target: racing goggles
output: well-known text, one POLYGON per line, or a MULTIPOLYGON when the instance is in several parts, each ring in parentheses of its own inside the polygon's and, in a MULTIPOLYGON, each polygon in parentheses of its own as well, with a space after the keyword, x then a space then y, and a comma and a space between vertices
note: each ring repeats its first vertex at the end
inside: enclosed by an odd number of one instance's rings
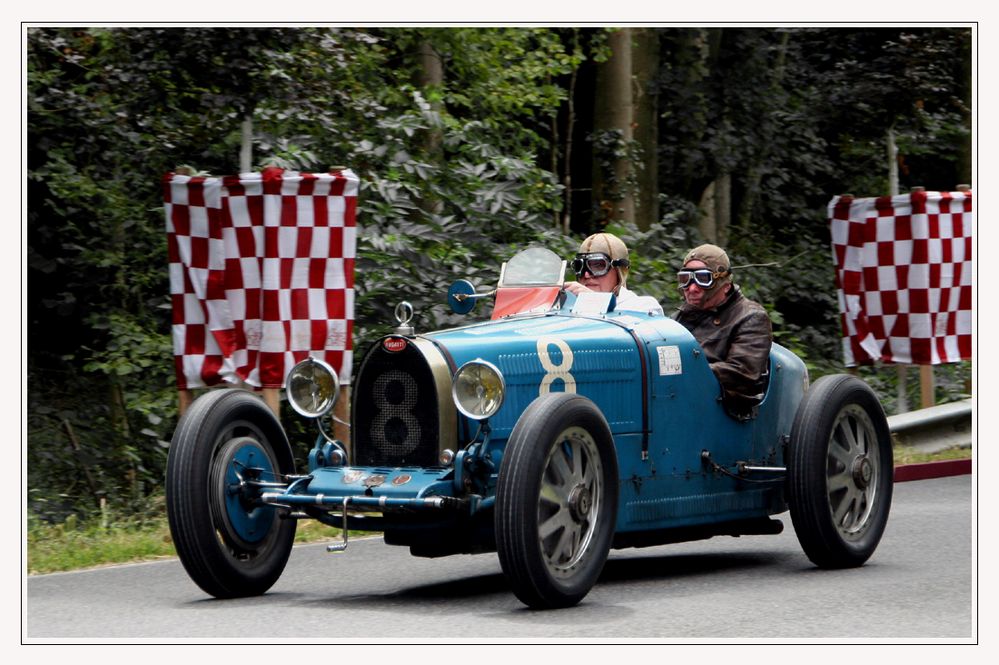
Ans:
POLYGON ((692 283, 703 289, 709 289, 714 286, 715 280, 723 276, 727 271, 714 272, 709 269, 704 268, 702 269, 683 269, 677 272, 677 277, 680 289, 688 289, 692 283))
POLYGON ((585 254, 577 254, 570 264, 571 268, 578 278, 588 272, 594 277, 600 277, 608 273, 613 267, 628 267, 630 262, 626 259, 616 259, 612 260, 607 254, 601 253, 589 253, 585 254))

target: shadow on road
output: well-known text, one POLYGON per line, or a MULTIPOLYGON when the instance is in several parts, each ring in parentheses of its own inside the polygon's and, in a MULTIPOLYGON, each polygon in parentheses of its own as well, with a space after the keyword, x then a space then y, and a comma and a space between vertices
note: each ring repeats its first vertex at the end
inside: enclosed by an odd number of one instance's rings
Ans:
POLYGON ((746 569, 773 566, 778 561, 772 552, 741 552, 737 553, 669 554, 658 556, 632 556, 617 558, 611 557, 606 564, 597 584, 621 582, 635 582, 671 579, 730 570, 746 569))
MULTIPOLYGON (((700 575, 709 575, 723 571, 773 568, 781 562, 772 552, 742 553, 719 553, 631 556, 609 559, 597 583, 597 588, 660 582, 700 575)), ((502 573, 459 578, 437 583, 409 587, 386 593, 358 594, 325 598, 308 602, 327 607, 348 605, 355 608, 374 609, 391 606, 396 609, 412 601, 414 608, 426 608, 428 602, 443 605, 459 601, 458 606, 467 606, 470 601, 479 601, 488 596, 510 594, 510 598, 519 608, 523 607, 514 599, 510 586, 502 573)))

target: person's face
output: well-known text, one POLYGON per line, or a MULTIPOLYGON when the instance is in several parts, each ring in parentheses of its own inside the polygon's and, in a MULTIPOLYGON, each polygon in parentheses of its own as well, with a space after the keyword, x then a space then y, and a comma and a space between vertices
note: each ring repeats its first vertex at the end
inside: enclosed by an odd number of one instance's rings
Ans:
POLYGON ((618 272, 616 268, 611 268, 606 274, 596 277, 588 271, 586 271, 576 279, 584 286, 593 291, 602 292, 612 292, 618 284, 618 272))
MULTIPOLYGON (((702 309, 706 309, 714 306, 723 300, 725 293, 725 288, 714 289, 710 294, 692 280, 687 288, 681 290, 684 300, 688 305, 702 309)), ((684 268, 692 270, 701 269, 706 269, 708 266, 702 261, 694 259, 684 265, 684 268)))

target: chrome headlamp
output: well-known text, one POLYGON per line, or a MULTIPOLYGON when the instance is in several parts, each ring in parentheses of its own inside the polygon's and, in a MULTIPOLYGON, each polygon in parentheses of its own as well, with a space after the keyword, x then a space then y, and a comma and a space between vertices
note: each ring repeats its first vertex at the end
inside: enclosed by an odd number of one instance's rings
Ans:
POLYGON ((463 364, 455 373, 452 388, 452 396, 458 410, 467 417, 476 420, 483 420, 492 416, 501 408, 505 395, 505 382, 501 372, 495 365, 481 359, 477 359, 463 364))
POLYGON ((326 362, 311 357, 296 364, 289 373, 286 382, 286 391, 289 402, 295 411, 308 418, 318 418, 328 413, 335 405, 339 392, 339 380, 336 371, 326 362))

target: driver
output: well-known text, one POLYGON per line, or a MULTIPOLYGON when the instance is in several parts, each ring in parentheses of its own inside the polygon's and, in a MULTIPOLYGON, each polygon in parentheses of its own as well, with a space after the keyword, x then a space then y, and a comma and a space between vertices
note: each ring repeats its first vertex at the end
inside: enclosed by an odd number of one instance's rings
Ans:
POLYGON ((616 298, 615 310, 647 312, 651 315, 663 316, 664 312, 658 301, 650 296, 641 296, 626 288, 626 281, 629 271, 628 249, 621 239, 611 233, 597 233, 586 238, 582 243, 576 256, 571 262, 571 266, 577 277, 577 281, 565 283, 565 290, 577 296, 588 291, 613 293, 616 298))
POLYGON ((761 401, 767 385, 772 334, 772 325, 766 310, 759 304, 743 296, 738 286, 733 284, 731 267, 726 251, 712 244, 704 244, 691 250, 684 259, 683 266, 676 275, 684 302, 673 317, 691 332, 703 349, 710 366, 721 384, 723 404, 731 415, 741 420, 752 418, 757 404, 761 401))

